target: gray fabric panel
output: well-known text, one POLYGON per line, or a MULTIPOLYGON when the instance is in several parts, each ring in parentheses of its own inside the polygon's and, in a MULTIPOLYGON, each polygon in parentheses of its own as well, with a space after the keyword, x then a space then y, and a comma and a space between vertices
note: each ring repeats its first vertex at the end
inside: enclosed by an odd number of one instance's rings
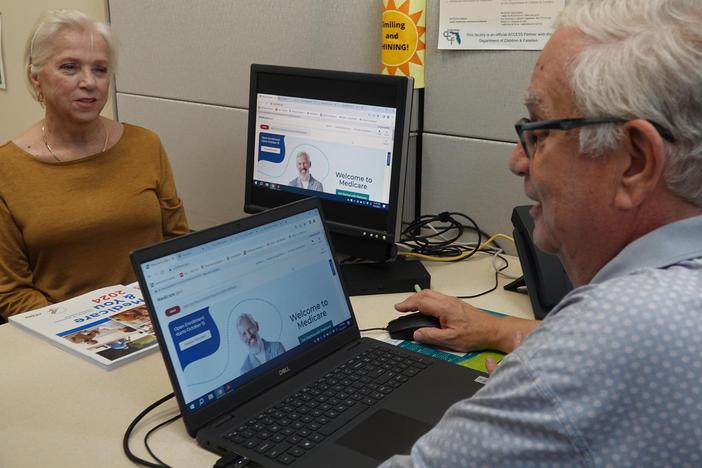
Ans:
POLYGON ((121 92, 248 108, 249 68, 251 63, 260 63, 369 72, 378 72, 380 68, 380 16, 382 2, 375 0, 296 0, 292 1, 270 0, 211 0, 205 1, 179 0, 110 0, 110 18, 121 45, 117 91, 121 92))
POLYGON ((200 229, 229 221, 244 215, 243 208, 246 138, 248 112, 244 110, 117 93, 117 100, 121 121, 141 125, 158 133, 168 154, 175 176, 178 192, 184 203, 191 228, 200 229))
MULTIPOLYGON (((424 134, 423 186, 422 193, 423 213, 437 214, 443 211, 457 211, 472 217, 483 230, 490 234, 501 233, 511 235, 512 229, 510 218, 513 207, 522 204, 530 204, 529 200, 523 193, 523 181, 509 171, 508 164, 509 156, 514 144, 498 142, 493 142, 431 134, 424 134)), ((512 244, 503 240, 499 243, 511 253, 517 253, 512 244)))

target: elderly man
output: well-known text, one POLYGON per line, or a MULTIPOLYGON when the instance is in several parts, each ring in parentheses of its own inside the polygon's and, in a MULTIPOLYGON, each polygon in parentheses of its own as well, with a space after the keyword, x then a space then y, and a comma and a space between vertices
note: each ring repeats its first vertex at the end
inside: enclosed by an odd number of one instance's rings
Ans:
POLYGON ((259 333, 259 324, 250 314, 244 313, 239 316, 237 322, 237 327, 241 341, 248 347, 249 352, 242 365, 241 370, 242 374, 251 370, 279 355, 285 352, 283 345, 279 342, 270 342, 262 338, 259 333))
POLYGON ((323 184, 312 176, 310 172, 310 169, 312 165, 310 158, 307 152, 301 151, 296 158, 296 165, 299 175, 290 181, 289 185, 295 187, 318 191, 324 191, 323 184))
POLYGON ((516 127, 519 139, 510 159, 510 169, 524 180, 525 193, 534 201, 535 243, 544 250, 559 255, 575 287, 537 328, 536 322, 513 319, 490 321, 465 303, 427 290, 397 305, 400 311, 417 310, 440 318, 443 329, 418 331, 415 338, 462 348, 491 343, 509 351, 514 336, 525 335, 524 342, 503 360, 481 392, 449 409, 439 424, 417 441, 409 456, 394 456, 383 467, 544 466, 702 466, 702 228, 702 3, 697 0, 593 0, 570 2, 556 24, 556 29, 535 66, 525 102, 530 118, 520 120, 516 127))

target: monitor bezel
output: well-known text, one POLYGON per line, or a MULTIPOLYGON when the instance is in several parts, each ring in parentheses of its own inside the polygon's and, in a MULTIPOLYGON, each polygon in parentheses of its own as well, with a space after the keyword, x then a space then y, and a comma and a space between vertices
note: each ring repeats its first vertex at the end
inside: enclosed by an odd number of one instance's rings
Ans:
MULTIPOLYGON (((320 199, 331 233, 361 239, 366 243, 375 241, 391 244, 398 241, 402 230, 403 204, 405 193, 413 83, 412 77, 386 75, 333 70, 314 69, 258 64, 251 65, 245 187, 245 212, 254 213, 312 196, 314 192, 306 194, 272 190, 254 185, 254 169, 256 153, 257 94, 262 93, 389 107, 396 108, 396 121, 393 139, 393 152, 388 209, 386 210, 349 204, 327 199, 320 199), (308 86, 313 82, 319 83, 328 82, 327 86, 308 86), (266 77, 272 78, 274 83, 266 82, 266 77)), ((341 252, 358 255, 360 252, 341 252)))

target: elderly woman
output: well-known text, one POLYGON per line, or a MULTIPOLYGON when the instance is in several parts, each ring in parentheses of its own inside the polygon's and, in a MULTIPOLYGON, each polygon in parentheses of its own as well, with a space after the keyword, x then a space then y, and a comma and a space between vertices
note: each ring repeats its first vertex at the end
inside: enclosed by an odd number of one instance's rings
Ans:
POLYGON ((182 203, 177 194, 169 162, 157 135, 143 128, 118 122, 99 116, 106 102, 115 63, 115 47, 109 27, 79 12, 62 10, 47 12, 40 20, 28 42, 26 53, 27 76, 32 93, 45 110, 44 118, 16 138, 0 147, 0 315, 4 317, 57 302, 100 287, 134 281, 127 253, 136 248, 188 232, 182 203))

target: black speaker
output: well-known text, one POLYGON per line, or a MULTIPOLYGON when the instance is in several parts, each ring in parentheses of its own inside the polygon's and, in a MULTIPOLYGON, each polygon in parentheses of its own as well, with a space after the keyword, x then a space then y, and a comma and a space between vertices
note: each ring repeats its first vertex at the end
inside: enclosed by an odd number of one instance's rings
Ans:
MULTIPOLYGON (((543 319, 550 311, 573 287, 558 257, 544 252, 539 249, 533 244, 532 237, 534 222, 529 212, 530 206, 518 206, 513 209, 511 220, 514 227, 513 234, 523 273, 523 282, 531 302, 535 318, 543 319)), ((520 284, 519 280, 511 285, 506 286, 507 289, 513 289, 520 284)))

